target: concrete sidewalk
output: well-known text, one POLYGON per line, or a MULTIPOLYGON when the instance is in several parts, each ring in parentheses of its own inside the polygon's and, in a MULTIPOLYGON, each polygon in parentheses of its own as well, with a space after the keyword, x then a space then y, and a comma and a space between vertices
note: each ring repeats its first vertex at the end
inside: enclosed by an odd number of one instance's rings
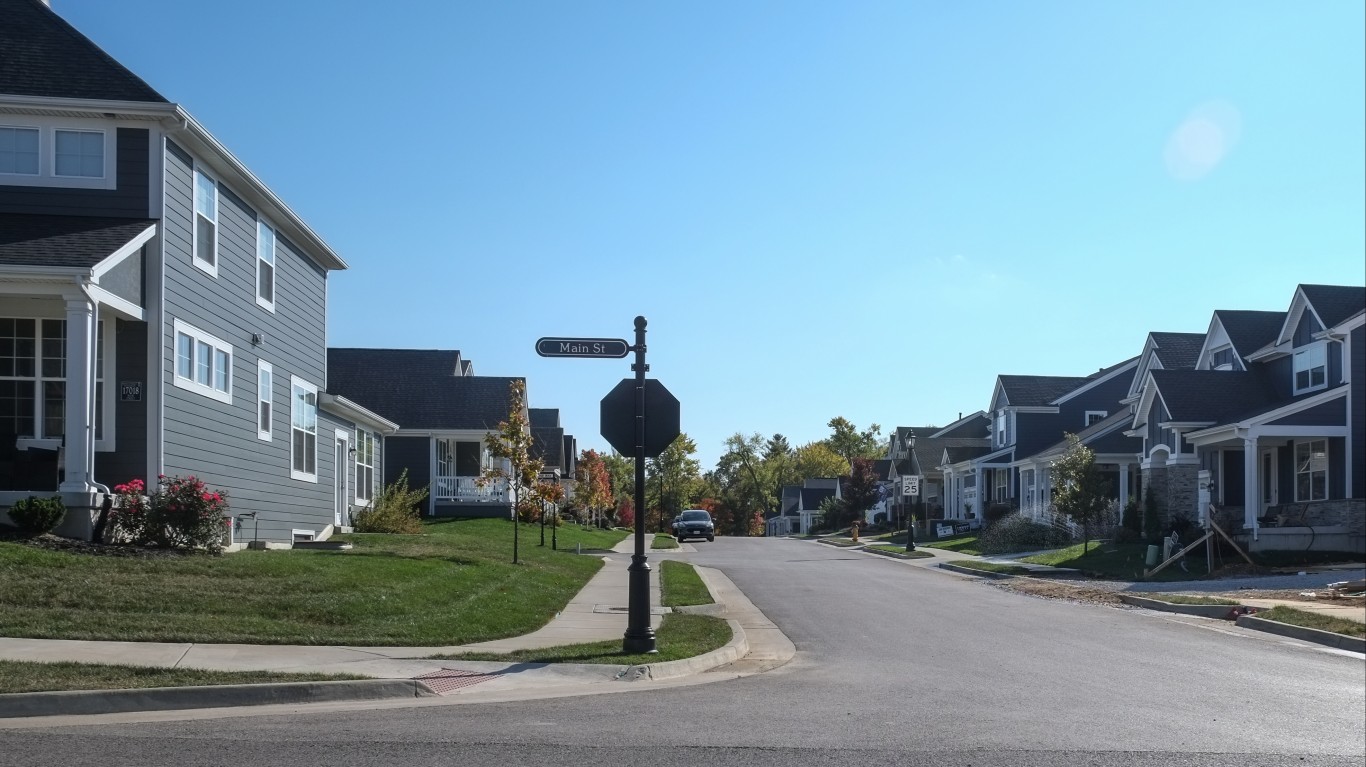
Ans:
MULTIPOLYGON (((606 564, 553 620, 541 629, 523 636, 459 646, 423 647, 323 646, 120 642, 0 638, 0 660, 74 662, 229 671, 255 670, 354 674, 383 680, 419 681, 419 695, 441 695, 565 690, 575 686, 585 693, 594 685, 641 679, 664 679, 693 674, 744 658, 752 648, 746 631, 753 631, 759 659, 780 664, 793 656, 793 646, 720 571, 698 568, 719 604, 709 611, 729 621, 736 636, 726 647, 698 658, 634 667, 606 664, 545 664, 431 659, 432 655, 471 652, 505 652, 622 639, 628 623, 628 572, 634 539, 627 538, 604 557, 606 564)), ((82 713, 243 705, 277 702, 295 688, 290 685, 238 685, 233 691, 220 687, 180 688, 167 692, 160 703, 146 691, 126 691, 0 695, 0 716, 33 716, 47 713, 82 713), (202 691, 200 703, 185 700, 190 689, 202 691)), ((659 568, 655 561, 650 573, 651 626, 657 629, 668 610, 660 605, 659 568)), ((374 699, 373 685, 339 682, 313 683, 309 695, 337 696, 336 685, 356 685, 358 699, 374 699)))

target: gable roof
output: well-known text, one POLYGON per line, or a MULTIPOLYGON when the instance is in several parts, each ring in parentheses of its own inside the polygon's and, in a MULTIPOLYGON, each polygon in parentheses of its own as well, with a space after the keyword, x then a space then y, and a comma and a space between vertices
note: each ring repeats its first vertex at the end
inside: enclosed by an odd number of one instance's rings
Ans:
POLYGON ((1325 328, 1331 328, 1362 310, 1366 303, 1366 287, 1354 286, 1319 285, 1300 285, 1299 289, 1312 306, 1325 328))
POLYGON ((1092 376, 1082 377, 1011 375, 999 375, 998 379, 1000 388, 1005 394, 1009 405, 1017 407, 1038 406, 1045 406, 1091 380, 1092 376))
POLYGON ((889 459, 877 459, 873 461, 872 469, 875 476, 882 481, 889 481, 893 467, 893 461, 889 459))
POLYGON ((955 438, 987 438, 989 434, 990 419, 984 411, 979 410, 966 416, 960 416, 957 420, 942 428, 925 435, 930 438, 950 437, 955 438))
POLYGON ((559 410, 552 408, 528 408, 529 425, 533 428, 551 428, 560 427, 559 410))
POLYGON ((1153 354, 1160 362, 1163 370, 1194 369, 1205 341, 1205 333, 1151 332, 1149 336, 1153 343, 1153 354))
POLYGON ((16 214, 0 214, 0 265, 90 269, 157 225, 155 220, 138 219, 16 214))
MULTIPOLYGON (((1075 433, 1082 443, 1097 453, 1132 453, 1136 454, 1142 450, 1142 438, 1126 436, 1125 430, 1132 421, 1132 416, 1126 408, 1075 433)), ((1065 438, 1029 457, 1048 457, 1064 453, 1068 447, 1068 442, 1065 438)))
POLYGON ((1276 400, 1275 392, 1254 372, 1238 371, 1179 370, 1175 371, 1153 370, 1150 375, 1167 409, 1170 420, 1177 422, 1215 422, 1237 413, 1256 410, 1276 400))
POLYGON ((453 374, 457 352, 438 350, 328 348, 327 391, 347 398, 401 425, 404 430, 495 430, 509 415, 508 387, 517 377, 493 377, 461 376, 453 374))
POLYGON ((1286 319, 1286 313, 1274 311, 1234 310, 1216 310, 1215 314, 1238 355, 1245 358, 1269 343, 1273 342, 1280 331, 1286 319))
POLYGON ((802 488, 801 493, 800 508, 807 511, 818 510, 822 501, 835 496, 835 490, 824 488, 802 488))
POLYGON ((38 0, 0 0, 0 17, 5 21, 0 26, 0 93, 14 95, 119 101, 168 103, 166 99, 38 0))
POLYGON ((982 445, 984 446, 949 446, 944 449, 945 465, 955 464, 984 456, 992 452, 991 447, 982 445))
POLYGON ((531 429, 533 440, 531 452, 532 457, 542 459, 545 470, 566 469, 564 461, 564 429, 557 427, 537 427, 533 425, 531 429))

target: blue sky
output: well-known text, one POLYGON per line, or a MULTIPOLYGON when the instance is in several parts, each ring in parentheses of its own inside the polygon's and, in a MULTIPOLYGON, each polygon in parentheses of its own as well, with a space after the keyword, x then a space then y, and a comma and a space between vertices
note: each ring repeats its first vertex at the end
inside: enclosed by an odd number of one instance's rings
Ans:
POLYGON ((331 345, 461 349, 480 375, 526 375, 533 407, 556 407, 581 447, 598 447, 598 401, 630 368, 625 361, 539 359, 533 345, 540 335, 628 337, 636 314, 648 317, 651 371, 681 400, 683 424, 710 469, 731 432, 784 433, 795 444, 825 437, 831 416, 884 426, 942 424, 987 405, 996 374, 1084 375, 1138 353, 1149 330, 1204 332, 1215 308, 1285 310, 1296 284, 1366 282, 1366 20, 1360 0, 1164 2, 652 2, 237 2, 227 6, 166 0, 52 0, 59 13, 170 99, 181 103, 314 227, 352 266, 330 280, 331 345))

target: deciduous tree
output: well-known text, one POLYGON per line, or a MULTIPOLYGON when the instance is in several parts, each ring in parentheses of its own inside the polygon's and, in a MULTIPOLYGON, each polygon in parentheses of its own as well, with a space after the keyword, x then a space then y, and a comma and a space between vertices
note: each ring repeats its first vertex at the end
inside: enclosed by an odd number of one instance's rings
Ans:
POLYGON ((798 448, 794 459, 796 479, 797 483, 815 477, 839 477, 849 473, 850 463, 834 452, 824 442, 814 442, 798 448))
POLYGON ((1053 485, 1055 489, 1053 503, 1058 511, 1083 526, 1083 555, 1088 551, 1092 525, 1099 521, 1109 505, 1108 492, 1109 487, 1096 468, 1093 451, 1082 443, 1075 434, 1067 433, 1066 438, 1068 445, 1067 451, 1052 464, 1053 485))
POLYGON ((874 470, 872 460, 865 458, 855 458, 852 463, 850 475, 842 479, 842 493, 845 509, 849 522, 856 520, 862 522, 866 512, 881 499, 878 477, 874 470))
POLYGON ((837 416, 826 423, 832 430, 832 434, 825 441, 832 451, 851 464, 857 458, 876 458, 881 454, 880 429, 879 424, 871 424, 867 430, 859 431, 853 423, 842 417, 837 416))
POLYGON ((525 381, 521 379, 513 379, 509 385, 508 396, 509 414, 507 420, 500 422, 496 431, 486 435, 485 442, 492 456, 507 462, 506 466, 496 461, 481 475, 484 482, 506 480, 511 498, 514 527, 513 564, 519 563, 519 532, 521 525, 516 512, 520 507, 520 502, 535 485, 543 464, 541 460, 532 457, 533 438, 529 426, 529 418, 526 403, 525 381))

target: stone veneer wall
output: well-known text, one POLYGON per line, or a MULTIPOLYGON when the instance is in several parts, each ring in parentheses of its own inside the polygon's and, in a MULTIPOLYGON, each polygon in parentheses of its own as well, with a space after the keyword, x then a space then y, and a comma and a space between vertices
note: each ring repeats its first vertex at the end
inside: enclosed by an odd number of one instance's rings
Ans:
POLYGON ((1366 535, 1366 499, 1341 499, 1303 503, 1283 504, 1277 507, 1277 512, 1292 517, 1297 517, 1302 506, 1305 520, 1311 527, 1344 526, 1351 535, 1366 535))
POLYGON ((1161 467, 1155 467, 1143 471, 1141 480, 1143 499, 1150 493, 1155 494, 1159 519, 1164 529, 1175 514, 1182 514, 1194 521, 1199 519, 1197 506, 1198 500, 1198 478, 1199 466, 1194 464, 1171 464, 1161 467))

